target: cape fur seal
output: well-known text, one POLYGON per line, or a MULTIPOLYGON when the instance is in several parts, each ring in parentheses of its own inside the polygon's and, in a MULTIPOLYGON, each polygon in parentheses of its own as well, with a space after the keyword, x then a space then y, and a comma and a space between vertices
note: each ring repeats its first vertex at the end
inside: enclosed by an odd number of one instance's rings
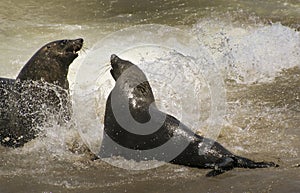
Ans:
POLYGON ((36 137, 39 133, 38 127, 42 127, 49 117, 58 116, 58 122, 61 123, 68 121, 70 119, 71 105, 69 98, 69 84, 67 78, 69 66, 78 56, 78 52, 83 47, 83 38, 72 40, 60 40, 51 42, 45 45, 36 52, 21 70, 16 79, 12 79, 0 78, 0 143, 5 146, 12 147, 19 147, 36 137))
POLYGON ((145 75, 138 67, 129 61, 122 60, 117 55, 111 55, 111 74, 116 82, 114 87, 107 100, 106 107, 104 125, 104 136, 100 152, 100 157, 121 156, 127 159, 132 159, 137 161, 154 159, 187 166, 201 168, 209 168, 214 169, 206 175, 213 176, 223 173, 236 167, 249 168, 262 168, 273 167, 278 166, 271 162, 255 162, 246 158, 234 155, 217 142, 207 138, 198 135, 174 117, 161 111, 156 107, 154 95, 145 75), (164 148, 159 148, 168 142, 169 144, 164 148))

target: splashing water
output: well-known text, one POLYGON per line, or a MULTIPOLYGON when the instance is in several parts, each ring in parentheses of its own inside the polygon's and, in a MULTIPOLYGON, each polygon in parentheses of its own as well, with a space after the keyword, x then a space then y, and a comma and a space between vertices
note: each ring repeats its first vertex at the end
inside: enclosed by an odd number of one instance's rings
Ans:
POLYGON ((205 21, 197 23, 193 29, 193 30, 201 41, 202 39, 211 50, 220 69, 223 69, 226 77, 240 83, 244 83, 263 82, 273 80, 278 75, 281 70, 299 66, 300 48, 300 37, 299 32, 277 23, 266 26, 251 27, 247 30, 240 27, 235 27, 231 25, 222 24, 217 26, 217 31, 215 28, 217 24, 213 22, 208 23, 205 21))
MULTIPOLYGON (((218 141, 233 152, 259 161, 273 161, 281 165, 277 169, 251 170, 236 170, 212 180, 201 177, 208 171, 196 170, 180 166, 168 165, 145 171, 131 171, 119 169, 100 160, 90 161, 90 157, 85 154, 84 143, 97 150, 100 140, 88 145, 88 140, 102 138, 93 131, 101 126, 105 105, 97 98, 85 101, 87 95, 96 93, 105 98, 115 83, 111 80, 104 83, 106 87, 100 87, 102 73, 109 78, 107 64, 111 53, 106 55, 107 61, 100 65, 98 58, 91 58, 98 67, 106 65, 96 76, 95 81, 98 85, 89 84, 94 90, 90 93, 82 93, 82 103, 89 106, 97 102, 97 108, 86 117, 85 109, 74 109, 75 117, 64 126, 56 124, 57 117, 53 117, 50 125, 42 127, 43 135, 33 140, 20 149, 8 149, 0 146, 0 192, 58 192, 62 191, 67 192, 158 192, 227 192, 297 192, 299 188, 300 139, 299 122, 300 93, 299 88, 300 34, 292 26, 299 29, 299 4, 295 1, 222 1, 206 2, 177 0, 168 2, 151 1, 140 5, 134 1, 118 1, 102 4, 98 1, 78 1, 71 4, 66 1, 47 2, 47 7, 38 2, 16 1, 1 2, 0 22, 2 26, 0 36, 2 41, 1 52, 1 77, 14 77, 20 68, 37 48, 45 42, 56 39, 84 37, 88 50, 71 65, 69 77, 73 89, 76 88, 76 73, 88 54, 93 50, 93 45, 112 32, 138 24, 158 23, 176 26, 193 34, 210 52, 226 84, 227 99, 226 104, 227 110, 218 141), (84 119, 87 140, 82 139, 78 133, 81 129, 77 119, 84 119), (47 15, 63 7, 65 11, 47 15), (281 23, 265 22, 270 19, 281 23), (100 124, 93 125, 95 118, 100 124), (35 11, 29 12, 25 7, 35 11)), ((150 65, 156 66, 152 70, 158 74, 165 74, 158 65, 172 64, 176 68, 169 72, 168 77, 174 77, 175 85, 181 88, 181 82, 176 80, 176 72, 185 70, 185 66, 176 66, 177 63, 187 64, 194 59, 172 52, 170 48, 163 57, 149 57, 142 61, 143 55, 134 55, 133 51, 123 50, 115 53, 136 63, 146 72, 151 80, 150 65)), ((208 116, 206 109, 211 109, 208 86, 203 77, 188 72, 186 84, 199 84, 199 91, 186 91, 186 95, 191 97, 200 92, 201 105, 198 109, 202 110, 200 119, 205 121, 208 116)), ((155 90, 155 96, 161 108, 177 116, 180 103, 172 89, 158 89, 159 82, 153 80, 152 85, 155 90), (164 99, 166 95, 171 97, 164 99)), ((119 158, 111 158, 108 162, 113 161, 134 167, 136 163, 119 158)), ((206 124, 202 123, 195 130, 206 133, 206 124)), ((186 122, 191 122, 195 118, 191 116, 186 122)), ((150 165, 161 164, 149 161, 150 165)), ((185 39, 178 39, 184 43, 185 39)))

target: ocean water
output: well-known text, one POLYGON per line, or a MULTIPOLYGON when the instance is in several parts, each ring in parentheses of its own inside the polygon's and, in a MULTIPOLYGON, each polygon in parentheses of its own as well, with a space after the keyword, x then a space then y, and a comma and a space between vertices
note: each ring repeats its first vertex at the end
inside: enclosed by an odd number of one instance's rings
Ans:
POLYGON ((50 41, 61 39, 72 39, 82 37, 85 41, 84 49, 70 67, 69 78, 74 109, 73 120, 65 127, 54 126, 43 128, 46 136, 35 139, 19 149, 0 148, 0 193, 17 192, 279 192, 300 192, 300 31, 300 0, 264 1, 238 0, 234 1, 176 0, 165 1, 117 0, 113 1, 83 0, 72 1, 58 0, 43 2, 14 0, 0 2, 0 77, 15 78, 22 67, 39 48, 50 41), (272 161, 278 163, 281 167, 264 169, 235 169, 213 178, 204 177, 208 170, 204 170, 151 161, 140 163, 125 160, 119 157, 93 161, 86 148, 97 154, 100 148, 106 98, 114 83, 110 76, 109 69, 110 54, 117 54, 121 57, 132 61, 141 67, 150 80, 159 108, 179 118, 196 132, 214 139, 236 154, 260 161, 272 161))

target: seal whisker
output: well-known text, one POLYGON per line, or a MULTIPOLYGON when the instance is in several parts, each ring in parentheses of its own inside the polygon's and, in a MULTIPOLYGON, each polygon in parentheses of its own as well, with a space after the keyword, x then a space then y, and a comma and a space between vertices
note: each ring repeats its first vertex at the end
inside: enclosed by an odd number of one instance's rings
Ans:
POLYGON ((104 73, 108 72, 111 68, 110 66, 105 65, 103 69, 104 69, 104 73))
POLYGON ((101 70, 101 74, 100 72, 99 75, 98 75, 96 80, 100 80, 102 78, 103 74, 104 74, 110 70, 110 65, 106 65, 109 63, 106 63, 101 70))
POLYGON ((81 50, 79 51, 80 55, 82 53, 87 54, 86 50, 88 50, 88 48, 83 46, 81 50))
POLYGON ((106 64, 105 62, 104 67, 111 68, 111 66, 110 62, 107 63, 106 64))

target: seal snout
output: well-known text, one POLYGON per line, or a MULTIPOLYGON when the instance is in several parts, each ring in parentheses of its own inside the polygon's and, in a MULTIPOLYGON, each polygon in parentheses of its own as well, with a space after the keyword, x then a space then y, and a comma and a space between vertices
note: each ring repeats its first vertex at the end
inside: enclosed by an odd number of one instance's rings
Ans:
POLYGON ((66 46, 65 51, 67 54, 71 54, 75 56, 76 58, 78 55, 77 51, 78 52, 79 52, 83 46, 83 44, 84 40, 81 38, 77 39, 71 40, 63 40, 62 39, 61 44, 66 46))
POLYGON ((112 66, 116 65, 119 59, 120 59, 117 55, 113 54, 112 53, 110 60, 112 66))
POLYGON ((84 40, 81 38, 74 40, 73 45, 74 43, 74 51, 77 52, 82 48, 84 40))
POLYGON ((84 40, 81 38, 74 40, 78 42, 82 44, 83 44, 84 40))
POLYGON ((121 60, 117 55, 113 54, 112 54, 110 58, 111 65, 112 69, 110 71, 111 74, 116 81, 120 75, 120 60, 121 60))

